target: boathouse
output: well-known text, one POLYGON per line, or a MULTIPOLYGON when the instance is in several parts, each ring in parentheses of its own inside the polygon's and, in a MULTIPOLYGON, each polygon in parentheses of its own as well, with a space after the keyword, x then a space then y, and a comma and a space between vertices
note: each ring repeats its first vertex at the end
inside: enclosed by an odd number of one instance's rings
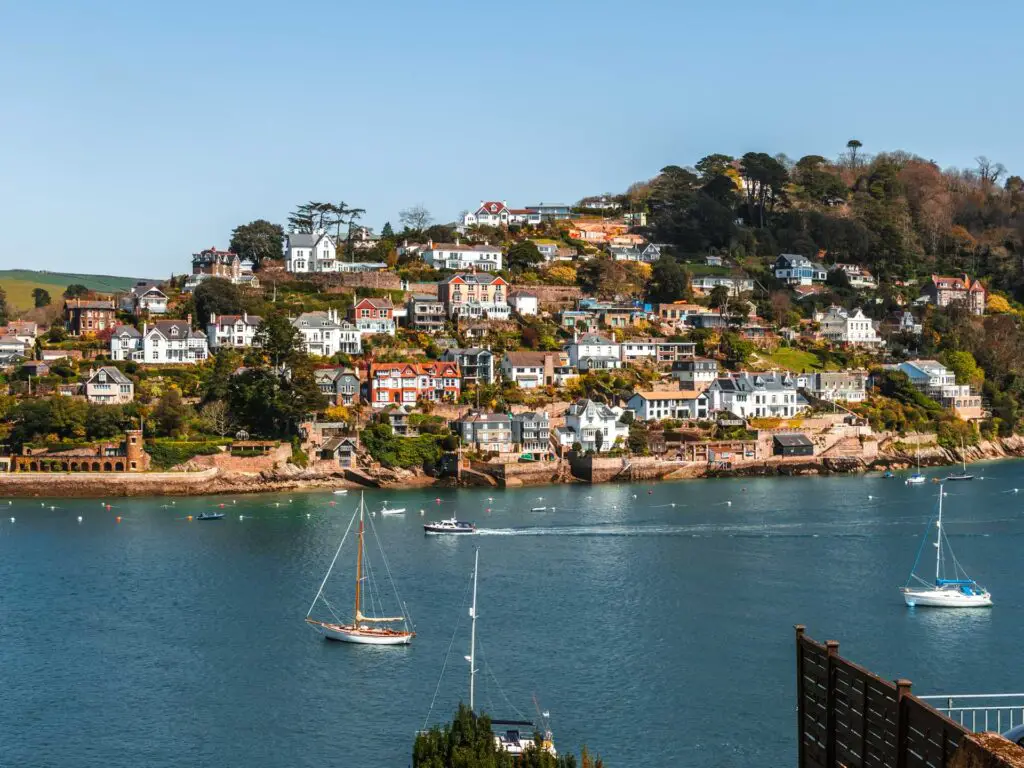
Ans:
POLYGON ((793 434, 782 434, 774 435, 773 440, 773 453, 777 456, 814 456, 814 446, 812 442, 805 434, 799 433, 793 434))
POLYGON ((11 457, 11 472, 66 472, 79 473, 140 472, 149 469, 150 455, 144 450, 142 430, 127 430, 124 441, 118 443, 106 442, 63 450, 51 450, 46 447, 23 446, 21 455, 11 457))

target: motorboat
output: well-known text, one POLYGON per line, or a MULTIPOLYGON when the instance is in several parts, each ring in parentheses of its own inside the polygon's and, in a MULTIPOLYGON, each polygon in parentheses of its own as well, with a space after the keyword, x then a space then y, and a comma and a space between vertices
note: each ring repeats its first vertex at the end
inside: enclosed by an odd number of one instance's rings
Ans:
POLYGON ((394 515, 403 514, 406 512, 406 508, 392 508, 388 506, 388 502, 385 500, 382 504, 382 506, 380 510, 380 514, 385 515, 394 515))
POLYGON ((542 512, 547 511, 547 507, 545 506, 538 506, 540 507, 535 507, 531 508, 531 512, 542 512))
POLYGON ((935 521, 936 535, 933 545, 936 550, 936 561, 934 581, 927 580, 915 574, 920 558, 920 554, 927 542, 927 530, 916 561, 906 584, 901 590, 907 607, 970 608, 992 607, 991 594, 967 574, 954 555, 942 526, 944 487, 940 483, 939 488, 938 515, 935 521), (951 564, 951 573, 944 573, 944 566, 951 564))
POLYGON ((425 534, 472 534, 476 533, 476 526, 472 522, 460 521, 453 517, 452 518, 424 524, 424 530, 425 534))
POLYGON ((347 495, 348 491, 347 489, 337 489, 333 491, 333 495, 347 495))
POLYGON ((198 515, 195 519, 201 521, 217 520, 221 520, 225 518, 225 513, 219 512, 205 512, 198 515))

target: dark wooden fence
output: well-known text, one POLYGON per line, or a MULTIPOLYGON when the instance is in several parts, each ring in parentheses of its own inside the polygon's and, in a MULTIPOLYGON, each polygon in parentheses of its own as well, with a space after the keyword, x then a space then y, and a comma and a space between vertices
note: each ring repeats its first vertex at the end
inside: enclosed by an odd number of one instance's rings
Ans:
POLYGON ((819 643, 806 636, 804 626, 796 626, 796 638, 799 768, 945 768, 959 741, 968 731, 911 694, 911 682, 906 680, 888 681, 839 656, 839 642, 819 643))

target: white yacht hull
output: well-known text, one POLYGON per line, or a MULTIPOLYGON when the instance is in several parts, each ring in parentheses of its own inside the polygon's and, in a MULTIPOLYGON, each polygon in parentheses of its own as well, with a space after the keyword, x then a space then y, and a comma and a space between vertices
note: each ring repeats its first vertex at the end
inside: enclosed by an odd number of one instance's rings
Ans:
POLYGON ((371 645, 402 645, 411 643, 414 633, 382 630, 366 627, 357 627, 309 620, 309 623, 317 627, 326 638, 342 642, 371 645))
POLYGON ((404 514, 407 510, 404 508, 391 509, 389 508, 381 510, 381 515, 395 515, 404 514))
POLYGON ((987 593, 981 594, 965 594, 957 590, 923 589, 919 590, 911 589, 903 589, 903 596, 908 607, 972 608, 992 607, 991 595, 987 593))

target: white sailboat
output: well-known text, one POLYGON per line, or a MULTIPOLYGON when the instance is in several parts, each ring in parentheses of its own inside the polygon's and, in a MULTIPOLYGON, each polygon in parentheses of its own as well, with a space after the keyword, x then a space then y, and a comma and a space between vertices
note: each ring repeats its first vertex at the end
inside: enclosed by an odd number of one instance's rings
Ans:
POLYGON ((934 584, 916 575, 915 571, 920 559, 921 552, 927 542, 927 531, 918 554, 918 558, 905 586, 900 589, 908 607, 921 606, 951 608, 967 608, 990 607, 993 599, 988 591, 968 576, 954 555, 942 527, 942 517, 944 486, 940 483, 938 511, 936 522, 936 537, 933 545, 936 549, 936 560, 934 584), (952 578, 945 578, 943 574, 944 559, 943 554, 944 549, 948 550, 947 564, 952 563, 952 578), (917 584, 910 586, 915 580, 917 584))
MULTIPOLYGON (((380 597, 377 592, 369 562, 364 553, 364 541, 365 537, 364 520, 365 507, 362 494, 360 494, 360 503, 350 522, 306 616, 306 621, 329 639, 352 643, 374 645, 403 645, 411 643, 415 633, 409 629, 411 621, 407 614, 395 588, 395 597, 402 609, 402 616, 367 616, 362 611, 367 602, 372 607, 381 605, 380 597), (342 619, 324 596, 324 588, 357 516, 359 520, 355 586, 354 609, 351 621, 342 619), (335 621, 325 621, 313 618, 312 614, 319 601, 324 604, 335 621)), ((381 549, 381 557, 390 580, 390 569, 381 549)))
POLYGON ((908 485, 920 485, 926 483, 926 477, 921 474, 920 467, 919 445, 918 443, 915 453, 916 453, 917 467, 915 473, 908 477, 905 482, 908 485))
POLYGON ((962 471, 958 473, 953 473, 945 477, 946 481, 970 481, 974 480, 974 475, 967 472, 965 444, 963 440, 961 440, 962 471))
MULTIPOLYGON (((526 719, 512 720, 492 719, 491 724, 495 742, 500 748, 513 755, 521 755, 533 743, 533 734, 538 729, 534 722, 526 719)), ((470 667, 469 684, 469 707, 475 714, 476 675, 477 671, 476 662, 477 589, 479 558, 479 548, 475 551, 472 590, 472 602, 469 612, 471 619, 470 652, 465 658, 470 667)), ((537 710, 541 714, 543 726, 540 748, 553 756, 558 756, 554 745, 552 733, 548 725, 548 712, 541 713, 537 710)), ((430 719, 430 710, 426 718, 430 719)), ((431 711, 434 705, 431 701, 431 711)), ((441 674, 443 678, 444 667, 441 674)))

